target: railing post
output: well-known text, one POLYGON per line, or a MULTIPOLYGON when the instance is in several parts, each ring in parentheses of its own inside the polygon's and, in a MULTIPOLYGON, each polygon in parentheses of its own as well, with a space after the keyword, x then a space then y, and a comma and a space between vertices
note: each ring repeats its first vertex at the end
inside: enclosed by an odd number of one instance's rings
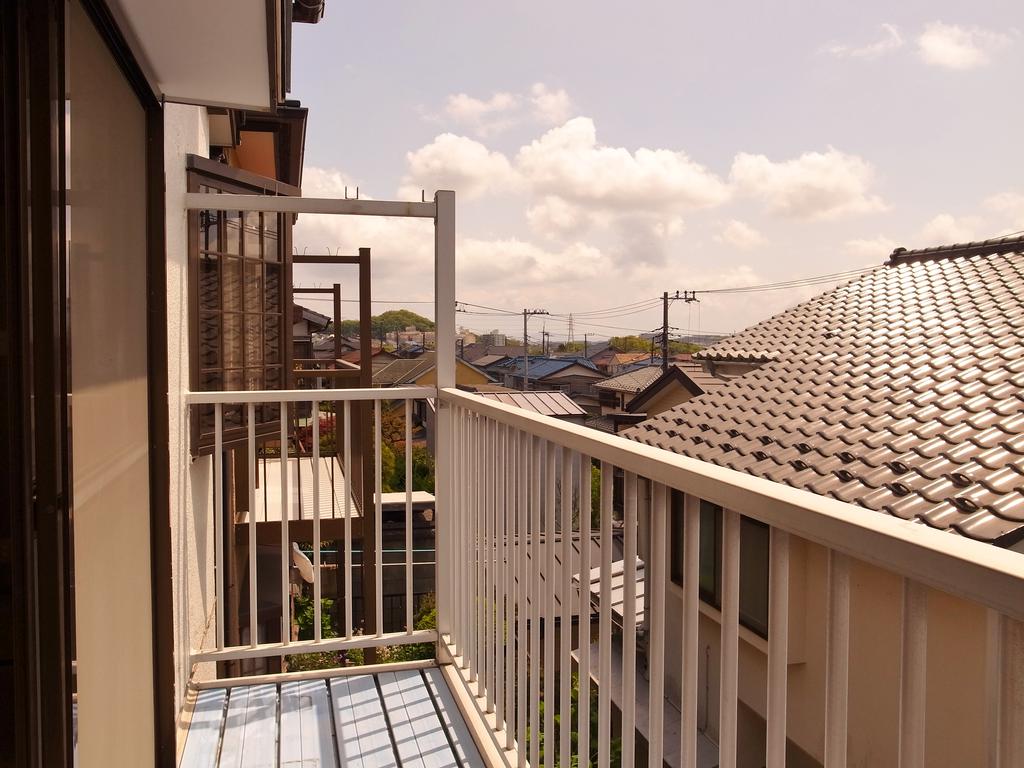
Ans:
POLYGON ((453 432, 451 408, 444 403, 440 391, 446 388, 454 388, 456 381, 455 334, 455 193, 451 191, 436 191, 435 196, 435 319, 436 372, 438 385, 435 496, 435 527, 436 555, 435 576, 438 612, 438 632, 451 634, 452 595, 448 591, 454 585, 446 576, 454 554, 449 551, 449 538, 451 507, 452 436, 453 432))

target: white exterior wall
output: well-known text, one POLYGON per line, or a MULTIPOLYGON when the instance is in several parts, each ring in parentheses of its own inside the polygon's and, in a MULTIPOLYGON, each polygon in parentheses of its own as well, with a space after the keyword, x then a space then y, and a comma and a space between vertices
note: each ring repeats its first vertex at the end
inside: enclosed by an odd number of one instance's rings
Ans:
MULTIPOLYGON (((175 708, 179 714, 179 751, 183 744, 187 714, 185 710, 187 687, 192 671, 188 658, 190 648, 200 647, 213 626, 215 584, 212 503, 212 458, 207 456, 192 462, 189 449, 189 420, 183 397, 189 387, 188 246, 187 215, 183 207, 186 188, 186 154, 209 156, 208 120, 205 108, 168 103, 164 108, 166 220, 169 456, 175 649, 175 708)), ((199 669, 194 677, 212 676, 212 669, 199 669)))

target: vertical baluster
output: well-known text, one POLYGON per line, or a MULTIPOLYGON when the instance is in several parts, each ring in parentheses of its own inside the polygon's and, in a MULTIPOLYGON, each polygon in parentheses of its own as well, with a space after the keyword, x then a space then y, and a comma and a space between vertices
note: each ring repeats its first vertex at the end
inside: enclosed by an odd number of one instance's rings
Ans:
POLYGON ((927 590, 922 584, 904 577, 901 646, 901 671, 899 727, 900 739, 900 768, 923 768, 925 760, 926 688, 927 660, 927 590))
POLYGON ((601 768, 607 768, 610 764, 611 696, 610 692, 613 685, 611 669, 611 638, 612 588, 611 575, 613 556, 612 512, 614 467, 607 462, 602 462, 600 469, 600 558, 599 624, 598 723, 598 763, 601 768))
POLYGON ((573 524, 572 519, 573 466, 574 456, 569 449, 563 447, 561 451, 561 489, 560 508, 561 564, 558 581, 552 583, 560 585, 561 595, 559 674, 560 691, 559 708, 560 719, 559 728, 559 766, 569 766, 570 757, 572 721, 571 692, 572 665, 571 650, 573 592, 572 575, 573 524))
POLYGON ((623 680, 622 723, 622 768, 630 768, 635 762, 636 640, 637 535, 637 476, 627 471, 624 475, 624 544, 623 583, 624 587, 622 672, 623 680))
POLYGON ((518 644, 514 629, 515 609, 519 596, 515 581, 515 549, 516 508, 513 483, 517 475, 517 469, 514 446, 510 427, 502 426, 502 453, 501 466, 505 539, 504 544, 504 587, 505 593, 504 632, 505 640, 503 644, 506 657, 504 690, 505 694, 504 715, 506 724, 505 735, 505 747, 508 751, 514 747, 515 733, 515 705, 516 649, 518 644))
POLYGON ((699 560, 700 526, 699 498, 687 493, 684 497, 684 565, 683 588, 684 592, 683 615, 681 715, 681 754, 680 763, 683 768, 697 768, 697 701, 699 658, 698 653, 699 605, 699 560))
POLYGON ((459 586, 459 593, 462 597, 462 628, 460 646, 463 668, 471 676, 470 666, 472 635, 471 615, 472 595, 472 581, 473 563, 471 543, 471 531, 472 511, 470 506, 472 477, 471 468, 471 422, 472 416, 468 411, 462 410, 462 459, 461 463, 464 468, 461 482, 462 494, 461 531, 462 543, 459 553, 461 580, 459 586))
POLYGON ((529 680, 527 664, 527 656, 530 615, 530 590, 532 581, 528 562, 528 538, 529 506, 528 501, 529 479, 529 461, 527 439, 523 432, 515 431, 513 435, 513 446, 517 456, 514 476, 517 480, 515 501, 516 507, 516 583, 515 587, 516 627, 516 652, 517 656, 516 675, 516 692, 517 696, 516 715, 516 735, 519 768, 523 768, 527 761, 527 723, 528 719, 527 698, 529 680))
POLYGON ((353 636, 352 537, 352 473, 350 444, 351 440, 351 412, 350 401, 346 400, 343 405, 344 422, 343 427, 344 495, 344 578, 345 600, 345 634, 350 640, 353 636))
POLYGON ((484 485, 481 455, 483 448, 483 418, 475 413, 472 420, 473 440, 473 471, 471 482, 473 489, 472 521, 473 539, 473 554, 472 625, 473 629, 472 678, 477 684, 475 694, 479 697, 484 695, 484 684, 481 667, 484 655, 483 648, 484 631, 482 627, 484 616, 482 603, 483 591, 483 548, 482 543, 483 527, 484 485))
POLYGON ((720 768, 735 768, 737 756, 736 739, 737 735, 738 651, 739 574, 740 560, 740 515, 733 510, 725 509, 723 513, 723 537, 721 654, 720 732, 720 768))
POLYGON ((223 464, 223 405, 219 403, 214 405, 215 413, 214 479, 215 536, 216 592, 216 606, 217 650, 223 650, 225 643, 225 617, 224 594, 225 570, 223 535, 224 512, 223 503, 225 490, 223 464))
POLYGON ((826 652, 825 765, 829 768, 845 768, 847 761, 847 728, 849 649, 849 561, 847 556, 829 549, 828 558, 828 621, 826 635, 826 652))
POLYGON ((374 399, 374 466, 375 498, 375 542, 376 546, 375 557, 375 624, 378 637, 384 633, 383 618, 383 594, 382 561, 383 556, 382 537, 382 417, 381 399, 374 399))
POLYGON ((789 533, 772 526, 770 530, 769 584, 768 663, 766 727, 766 768, 784 768, 786 747, 789 610, 789 533))
POLYGON ((281 489, 281 543, 280 547, 281 563, 281 636, 283 645, 289 644, 291 632, 290 609, 290 578, 289 580, 291 554, 290 549, 289 524, 288 449, 288 403, 283 401, 279 405, 280 409, 279 422, 281 489))
POLYGON ((312 405, 312 488, 313 510, 313 550, 314 558, 313 562, 314 588, 314 640, 318 642, 322 640, 321 597, 321 565, 319 471, 320 449, 320 432, 319 401, 313 400, 312 405))
POLYGON ((529 725, 530 731, 530 765, 535 767, 539 766, 539 741, 541 729, 539 718, 541 667, 542 654, 541 649, 540 627, 542 614, 543 588, 541 581, 541 573, 543 558, 540 530, 541 486, 542 468, 541 445, 539 439, 530 437, 530 512, 529 543, 531 586, 530 644, 529 649, 530 661, 531 700, 529 725))
POLYGON ((663 737, 664 731, 665 597, 667 529, 667 491, 665 486, 654 482, 651 497, 650 534, 650 559, 649 578, 645 580, 645 601, 649 600, 649 693, 649 760, 651 766, 662 766, 664 750, 663 737))
POLYGON ((578 630, 579 659, 578 692, 578 765, 582 768, 588 768, 590 764, 590 643, 591 595, 590 591, 591 551, 591 522, 592 508, 591 485, 591 459, 585 455, 578 455, 578 475, 580 551, 578 594, 579 615, 578 630))
POLYGON ((249 563, 249 602, 250 614, 249 619, 250 645, 255 648, 258 644, 258 627, 257 574, 256 517, 256 467, 255 416, 255 404, 250 402, 247 406, 248 490, 248 509, 249 537, 248 541, 249 563))
POLYGON ((555 486, 556 470, 556 450, 553 443, 545 442, 544 550, 545 554, 544 569, 545 612, 542 630, 544 635, 544 689, 543 698, 545 706, 544 729, 544 768, 552 768, 557 748, 554 731, 554 718, 557 708, 557 696, 555 688, 555 649, 556 585, 558 581, 556 577, 555 514, 556 490, 555 486))
POLYGON ((411 398, 405 398, 405 555, 405 570, 406 624, 408 634, 414 631, 413 610, 414 589, 413 584, 414 569, 413 562, 413 524, 412 481, 413 450, 412 435, 412 402, 411 398))
POLYGON ((483 597, 481 604, 484 614, 482 625, 484 631, 483 642, 483 673, 482 678, 486 695, 485 707, 488 714, 494 712, 494 683, 493 636, 495 615, 493 598, 494 594, 494 571, 492 555, 493 541, 493 509, 494 505, 493 488, 494 475, 493 468, 492 420, 486 418, 482 424, 482 435, 484 442, 482 454, 483 467, 482 478, 484 500, 481 510, 483 517, 483 550, 481 561, 483 568, 483 597))
POLYGON ((495 696, 496 706, 496 717, 499 728, 504 730, 507 749, 510 731, 508 723, 508 714, 506 702, 507 658, 507 585, 506 571, 507 565, 507 503, 505 489, 506 454, 504 441, 505 435, 505 426, 495 423, 494 438, 495 442, 493 470, 496 476, 495 487, 495 538, 496 614, 494 642, 496 658, 495 668, 496 678, 495 696))

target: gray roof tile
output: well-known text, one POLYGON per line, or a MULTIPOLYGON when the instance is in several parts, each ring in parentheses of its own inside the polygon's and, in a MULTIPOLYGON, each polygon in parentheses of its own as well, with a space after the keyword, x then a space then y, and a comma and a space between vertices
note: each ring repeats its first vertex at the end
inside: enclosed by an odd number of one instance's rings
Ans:
POLYGON ((1024 535, 1024 239, 1016 238, 894 254, 884 266, 711 346, 699 356, 712 361, 742 360, 762 362, 756 370, 718 383, 690 401, 624 432, 625 436, 702 459, 980 540, 1009 545, 1024 535))

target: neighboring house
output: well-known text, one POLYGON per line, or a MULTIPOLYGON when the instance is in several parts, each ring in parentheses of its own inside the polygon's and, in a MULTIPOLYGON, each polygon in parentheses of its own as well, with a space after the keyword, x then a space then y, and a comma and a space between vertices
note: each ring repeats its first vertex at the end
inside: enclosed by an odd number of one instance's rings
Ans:
MULTIPOLYGON (((416 386, 436 386, 436 352, 429 350, 418 357, 410 359, 396 359, 374 371, 373 380, 373 387, 416 386)), ((494 380, 485 372, 465 360, 456 359, 456 385, 469 389, 477 385, 490 383, 494 380)))
POLYGON ((731 373, 727 374, 719 370, 712 372, 713 362, 692 361, 673 364, 641 392, 629 400, 623 409, 628 413, 644 417, 654 416, 704 393, 712 392, 728 383, 730 379, 742 374, 741 369, 753 370, 757 367, 757 363, 733 365, 731 373))
POLYGON ((513 390, 511 391, 483 391, 479 393, 482 397, 513 406, 535 413, 555 418, 572 423, 583 424, 586 414, 584 410, 563 392, 557 391, 546 392, 542 391, 535 391, 523 392, 513 390))
POLYGON ((601 414, 605 415, 614 411, 622 411, 635 398, 663 375, 660 367, 646 366, 608 378, 595 384, 594 388, 598 391, 601 408, 601 414))
POLYGON ((292 327, 293 353, 293 359, 298 360, 313 359, 313 353, 312 334, 322 332, 327 328, 331 321, 330 317, 297 304, 293 304, 292 327))
POLYGON ((475 366, 485 370, 495 366, 497 366, 509 360, 509 356, 504 354, 487 354, 473 360, 472 362, 475 366))
MULTIPOLYGON (((912 251, 897 249, 884 266, 731 337, 697 354, 711 371, 751 369, 624 432, 627 438, 850 503, 850 515, 892 515, 908 521, 907 535, 924 526, 1024 552, 1024 240, 1018 238, 912 251)), ((850 648, 849 763, 853 765, 897 765, 899 676, 882 648, 898 641, 890 620, 900 612, 901 580, 887 571, 860 561, 851 570, 851 623, 859 628, 850 648)), ((962 675, 986 656, 986 615, 975 604, 933 591, 928 602, 928 742, 934 762, 953 766, 985 764, 985 689, 962 675), (958 704, 953 708, 931 697, 955 690, 958 704)), ((789 765, 817 765, 822 759, 825 701, 815 681, 825 674, 826 552, 803 540, 790 560, 790 607, 803 618, 790 624, 789 765)), ((742 664, 764 670, 768 624, 768 527, 752 519, 741 519, 740 611, 742 664)), ((719 648, 721 507, 700 501, 701 646, 714 658, 719 648)), ((670 567, 666 612, 671 617, 681 610, 682 516, 680 500, 674 497, 667 554, 670 567)), ((740 744, 755 745, 764 728, 764 699, 740 690, 740 744)), ((718 731, 717 703, 700 695, 699 706, 709 735, 718 731)), ((669 620, 665 646, 679 648, 681 625, 669 620)), ((710 666, 706 690, 719 690, 718 668, 710 666)), ((678 690, 677 672, 670 671, 669 691, 678 690)))
POLYGON ((460 356, 464 359, 470 362, 475 363, 478 358, 491 355, 499 355, 507 357, 522 357, 524 353, 523 347, 519 346, 509 346, 493 344, 488 344, 482 341, 475 343, 467 343, 462 347, 460 356))
POLYGON ((506 386, 516 389, 555 389, 565 392, 575 399, 583 398, 588 406, 597 402, 593 387, 596 382, 603 380, 605 376, 589 361, 584 358, 548 358, 537 356, 530 356, 527 367, 522 357, 512 358, 492 368, 493 373, 500 376, 506 386))

